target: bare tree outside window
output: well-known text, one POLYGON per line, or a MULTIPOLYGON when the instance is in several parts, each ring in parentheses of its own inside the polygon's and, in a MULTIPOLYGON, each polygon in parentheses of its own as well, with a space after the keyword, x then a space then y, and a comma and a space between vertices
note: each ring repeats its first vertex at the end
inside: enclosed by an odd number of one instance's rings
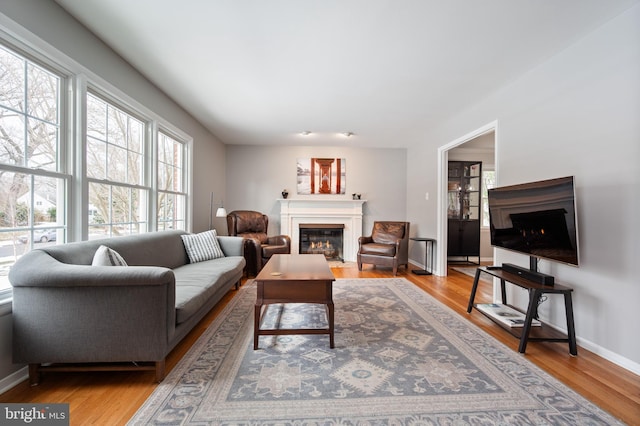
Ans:
POLYGON ((158 136, 158 211, 157 218, 159 230, 174 229, 186 229, 186 195, 184 181, 184 166, 185 144, 178 141, 161 131, 158 136))
POLYGON ((60 135, 60 93, 62 80, 60 76, 5 48, 0 45, 0 259, 0 292, 9 286, 6 276, 9 267, 23 254, 29 250, 38 242, 64 242, 65 230, 64 215, 56 214, 64 208, 58 205, 65 192, 65 180, 59 159, 60 135))
POLYGON ((482 191, 481 195, 482 203, 482 227, 490 227, 489 218, 488 195, 488 189, 493 189, 496 185, 496 180, 495 171, 491 170, 482 170, 482 191))
POLYGON ((87 147, 86 151, 87 175, 90 180, 89 189, 89 209, 95 211, 95 215, 90 215, 90 238, 135 234, 147 231, 147 220, 146 216, 148 195, 150 190, 143 181, 145 123, 112 104, 90 93, 87 96, 87 147))

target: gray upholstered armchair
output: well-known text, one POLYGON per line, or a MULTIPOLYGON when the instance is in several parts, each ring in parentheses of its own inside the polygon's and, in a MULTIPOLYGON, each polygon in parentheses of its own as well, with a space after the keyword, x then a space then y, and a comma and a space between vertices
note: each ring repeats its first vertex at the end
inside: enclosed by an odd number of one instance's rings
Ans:
POLYGON ((375 221, 371 236, 364 236, 359 238, 359 249, 357 255, 358 270, 362 270, 362 264, 366 263, 383 266, 389 266, 393 268, 393 274, 395 277, 399 266, 403 265, 408 269, 408 250, 409 232, 410 222, 375 221))
POLYGON ((231 236, 240 236, 245 238, 244 245, 244 255, 247 263, 246 270, 248 275, 257 275, 262 268, 273 254, 290 254, 291 250, 291 244, 290 237, 286 235, 268 236, 268 216, 256 211, 236 210, 229 213, 227 217, 228 234, 231 236))

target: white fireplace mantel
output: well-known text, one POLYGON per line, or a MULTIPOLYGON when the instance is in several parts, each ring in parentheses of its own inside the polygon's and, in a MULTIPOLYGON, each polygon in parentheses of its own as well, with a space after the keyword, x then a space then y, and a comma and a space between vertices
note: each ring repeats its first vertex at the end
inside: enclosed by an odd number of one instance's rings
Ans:
POLYGON ((291 254, 299 254, 299 224, 344 224, 343 243, 343 255, 345 261, 356 261, 358 246, 358 238, 362 236, 363 205, 367 200, 318 199, 279 199, 280 204, 281 234, 291 236, 291 254))

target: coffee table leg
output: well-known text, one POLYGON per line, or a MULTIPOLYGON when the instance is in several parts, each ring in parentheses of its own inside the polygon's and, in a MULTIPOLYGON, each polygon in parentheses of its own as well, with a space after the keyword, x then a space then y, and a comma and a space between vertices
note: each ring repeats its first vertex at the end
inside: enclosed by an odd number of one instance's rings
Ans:
POLYGON ((327 305, 327 311, 329 331, 330 341, 330 347, 332 350, 335 346, 334 341, 334 306, 333 302, 329 302, 327 305))
POLYGON ((258 349, 259 337, 259 332, 261 315, 261 311, 262 305, 256 304, 254 308, 254 345, 253 349, 256 350, 258 349))

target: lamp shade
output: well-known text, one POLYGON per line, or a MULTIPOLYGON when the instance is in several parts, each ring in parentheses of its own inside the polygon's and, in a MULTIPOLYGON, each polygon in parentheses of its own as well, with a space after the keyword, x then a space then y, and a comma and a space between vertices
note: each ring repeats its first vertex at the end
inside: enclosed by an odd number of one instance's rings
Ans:
POLYGON ((216 217, 226 217, 227 215, 226 209, 223 207, 221 207, 217 209, 216 213, 216 217))

